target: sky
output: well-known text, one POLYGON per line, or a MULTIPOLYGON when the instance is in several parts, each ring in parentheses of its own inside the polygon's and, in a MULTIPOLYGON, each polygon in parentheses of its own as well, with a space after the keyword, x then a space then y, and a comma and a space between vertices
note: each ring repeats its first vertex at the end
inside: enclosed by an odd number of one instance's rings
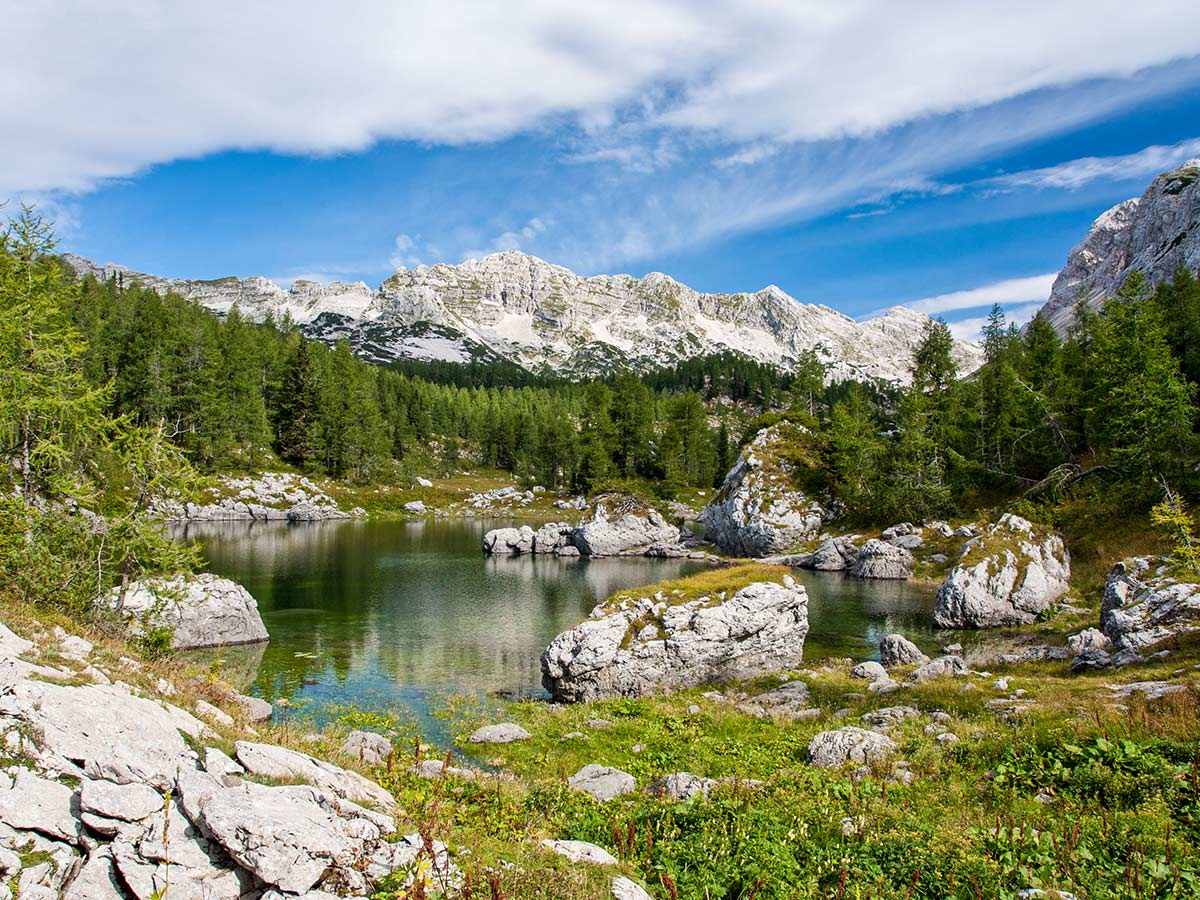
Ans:
POLYGON ((52 4, 16 0, 5 8, 5 51, 0 56, 0 193, 8 212, 29 201, 55 220, 63 249, 168 277, 251 276, 380 282, 398 267, 459 261, 515 248, 586 274, 662 271, 702 291, 756 290, 773 283, 797 298, 863 318, 900 303, 946 319, 959 336, 973 337, 994 302, 1018 323, 1033 315, 1069 252, 1100 212, 1143 191, 1154 176, 1200 154, 1200 35, 1191 1, 843 0, 444 0, 434 3, 358 0, 286 3, 57 0, 52 4))

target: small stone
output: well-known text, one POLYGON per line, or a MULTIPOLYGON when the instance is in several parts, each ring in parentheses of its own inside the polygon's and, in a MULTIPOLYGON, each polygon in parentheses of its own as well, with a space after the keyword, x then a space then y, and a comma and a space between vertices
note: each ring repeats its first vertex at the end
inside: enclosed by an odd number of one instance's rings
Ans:
POLYGON ((393 755, 393 748, 391 742, 381 735, 372 732, 362 731, 352 731, 343 743, 342 752, 366 765, 382 765, 393 755))
POLYGON ((880 663, 872 661, 867 661, 856 665, 850 670, 851 677, 868 680, 874 682, 888 677, 886 669, 880 663))
POLYGON ((953 732, 946 732, 936 736, 935 740, 940 744, 945 746, 949 746, 957 743, 959 739, 953 732))
POLYGON ((686 772, 680 772, 665 776, 652 783, 647 789, 650 794, 679 801, 686 800, 697 794, 707 796, 716 782, 710 779, 696 776, 686 772))
POLYGON ((653 900, 643 888, 625 876, 620 876, 612 880, 611 889, 613 900, 653 900))
POLYGON ((617 769, 590 763, 568 779, 569 786, 589 794, 601 802, 605 802, 636 790, 636 780, 632 775, 617 769))
POLYGON ((499 723, 481 727, 474 732, 469 739, 469 743, 490 743, 501 744, 531 739, 530 733, 520 726, 514 723, 499 723))
POLYGON ((573 863, 584 863, 594 865, 615 865, 619 862, 613 855, 603 848, 595 844, 583 841, 569 840, 548 840, 542 840, 542 846, 566 858, 573 863))

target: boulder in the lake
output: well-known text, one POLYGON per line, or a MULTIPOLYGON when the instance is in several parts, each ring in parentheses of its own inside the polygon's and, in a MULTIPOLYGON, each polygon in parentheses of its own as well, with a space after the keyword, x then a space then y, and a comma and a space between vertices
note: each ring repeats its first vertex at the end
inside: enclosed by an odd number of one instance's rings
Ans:
POLYGON ((598 503, 590 517, 573 530, 570 542, 583 556, 600 557, 635 555, 670 555, 661 551, 680 547, 681 534, 679 528, 667 522, 657 510, 630 511, 613 518, 603 503, 598 503))
POLYGON ((892 667, 926 663, 930 659, 918 647, 902 635, 897 633, 893 633, 886 636, 880 643, 880 662, 885 667, 892 667))
POLYGON ((838 768, 848 763, 854 763, 861 766, 883 761, 897 749, 896 743, 886 735, 853 726, 818 733, 808 744, 809 763, 820 768, 838 768))
POLYGON ((557 554, 562 555, 562 551, 569 547, 577 550, 572 543, 572 535, 574 528, 566 522, 548 523, 542 526, 534 533, 533 552, 539 554, 557 554))
POLYGON ((1059 535, 1034 526, 1027 520, 1013 514, 1006 514, 984 534, 967 542, 958 561, 939 590, 933 619, 936 626, 943 628, 986 628, 1030 623, 1068 590, 1070 573, 1069 555, 1059 535))
POLYGON ((243 586, 229 579, 206 573, 170 578, 152 578, 131 583, 127 588, 122 603, 119 587, 109 593, 109 603, 131 621, 134 631, 161 628, 171 629, 173 649, 190 649, 266 642, 270 638, 254 598, 243 586))
POLYGON ((526 525, 519 528, 509 527, 494 529, 487 532, 483 539, 483 549, 485 553, 493 555, 519 555, 533 552, 534 547, 535 533, 531 527, 526 525))
POLYGON ((910 578, 913 573, 914 562, 912 554, 905 549, 878 539, 870 539, 864 543, 849 574, 856 577, 866 579, 901 580, 910 578))
POLYGON ((682 593, 641 596, 621 595, 593 610, 590 619, 554 638, 542 657, 543 684, 557 700, 585 701, 608 697, 635 697, 657 691, 739 679, 795 667, 802 661, 804 639, 808 631, 807 594, 789 575, 780 583, 768 581, 752 583, 727 596, 725 591, 694 598, 682 593))
POLYGON ((1189 634, 1200 633, 1200 585, 1196 576, 1183 577, 1163 559, 1142 557, 1119 562, 1108 574, 1101 605, 1101 626, 1117 652, 1127 651, 1141 655, 1163 643, 1189 634))
POLYGON ((741 556, 760 557, 784 553, 819 534, 826 512, 823 507, 796 487, 797 464, 794 460, 795 450, 812 439, 805 428, 788 423, 781 423, 761 430, 745 448, 715 497, 704 509, 701 516, 706 538, 727 552, 741 556))

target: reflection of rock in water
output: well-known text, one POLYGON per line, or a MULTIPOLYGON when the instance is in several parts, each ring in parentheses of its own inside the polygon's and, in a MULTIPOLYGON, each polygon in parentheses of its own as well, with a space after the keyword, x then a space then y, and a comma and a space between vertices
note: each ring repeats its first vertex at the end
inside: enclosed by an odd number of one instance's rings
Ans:
POLYGON ((243 692, 249 689, 257 677, 268 646, 267 642, 251 645, 243 645, 204 649, 181 652, 179 656, 194 664, 207 668, 220 668, 221 678, 236 690, 243 692))

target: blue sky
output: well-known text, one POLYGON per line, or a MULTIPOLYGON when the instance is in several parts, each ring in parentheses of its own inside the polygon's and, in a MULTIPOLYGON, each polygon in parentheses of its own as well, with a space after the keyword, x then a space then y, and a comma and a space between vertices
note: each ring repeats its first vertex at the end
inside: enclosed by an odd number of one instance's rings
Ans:
POLYGON ((966 337, 995 300, 1020 320, 1030 315, 1070 250, 1100 211, 1143 190, 1153 175, 1200 153, 1200 41, 1189 2, 963 2, 630 0, 407 3, 295 1, 284 19, 265 5, 215 1, 193 5, 127 1, 102 10, 81 0, 64 0, 51 10, 29 3, 10 13, 8 50, 0 63, 0 197, 36 201, 57 219, 65 249, 158 274, 183 277, 263 274, 285 283, 299 276, 378 283, 397 266, 452 262, 502 249, 520 249, 584 273, 664 271, 702 291, 754 290, 773 282, 795 297, 863 316, 901 302, 945 317, 966 337))

